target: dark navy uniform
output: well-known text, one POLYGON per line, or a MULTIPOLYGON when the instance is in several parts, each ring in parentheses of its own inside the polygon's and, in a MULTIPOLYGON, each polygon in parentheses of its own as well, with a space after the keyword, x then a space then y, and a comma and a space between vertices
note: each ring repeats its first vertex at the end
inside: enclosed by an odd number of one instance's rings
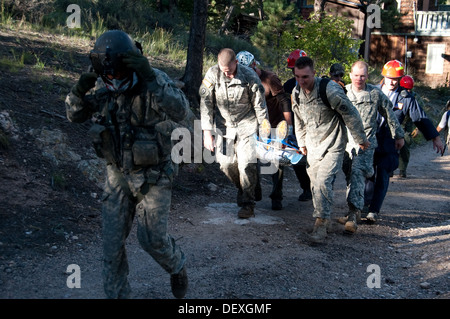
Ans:
MULTIPOLYGON (((369 207, 369 212, 379 213, 388 189, 390 174, 399 166, 399 154, 395 147, 395 142, 391 135, 389 128, 386 124, 385 120, 382 116, 378 115, 378 121, 379 125, 377 135, 378 146, 375 151, 374 160, 375 175, 366 184, 366 203, 369 207)), ((439 135, 433 124, 412 94, 405 89, 399 86, 396 91, 391 92, 388 96, 392 102, 395 115, 401 124, 408 115, 427 140, 431 140, 439 135)))

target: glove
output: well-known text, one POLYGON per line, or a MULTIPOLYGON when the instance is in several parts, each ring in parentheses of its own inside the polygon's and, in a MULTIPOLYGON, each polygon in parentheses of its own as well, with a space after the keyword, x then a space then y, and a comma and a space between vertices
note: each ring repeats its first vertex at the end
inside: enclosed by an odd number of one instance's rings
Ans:
POLYGON ((77 83, 74 87, 73 89, 73 93, 79 97, 83 97, 86 93, 88 91, 92 88, 94 87, 98 77, 96 73, 92 72, 88 73, 83 73, 77 83))
POLYGON ((150 65, 148 59, 141 54, 137 52, 132 51, 128 51, 128 52, 122 55, 122 62, 129 68, 133 70, 143 79, 150 82, 156 78, 155 73, 153 69, 150 65))

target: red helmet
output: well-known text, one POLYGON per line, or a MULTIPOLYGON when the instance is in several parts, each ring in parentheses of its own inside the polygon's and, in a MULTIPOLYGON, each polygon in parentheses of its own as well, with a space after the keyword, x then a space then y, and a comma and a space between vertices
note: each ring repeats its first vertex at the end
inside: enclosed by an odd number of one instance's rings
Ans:
POLYGON ((302 57, 307 56, 306 52, 302 50, 298 49, 292 51, 289 56, 287 60, 287 68, 293 69, 295 65, 295 61, 300 57, 302 57))
POLYGON ((414 80, 411 76, 407 75, 406 75, 402 77, 400 81, 400 86, 401 86, 406 89, 410 90, 413 89, 414 85, 414 80))
POLYGON ((399 78, 403 76, 404 76, 404 69, 403 65, 400 61, 396 60, 392 60, 388 62, 387 62, 384 66, 381 74, 385 77, 392 78, 399 78))

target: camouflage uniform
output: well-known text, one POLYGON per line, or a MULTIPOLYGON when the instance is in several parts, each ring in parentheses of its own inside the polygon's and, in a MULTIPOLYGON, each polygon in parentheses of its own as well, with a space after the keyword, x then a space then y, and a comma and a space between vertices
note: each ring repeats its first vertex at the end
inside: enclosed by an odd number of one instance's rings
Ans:
POLYGON ((237 72, 233 79, 227 78, 216 64, 207 71, 200 87, 199 92, 201 97, 200 108, 202 130, 216 131, 217 137, 217 144, 216 159, 219 163, 221 169, 228 178, 239 190, 239 201, 242 206, 254 206, 255 196, 255 188, 259 183, 254 134, 257 132, 258 126, 264 119, 268 119, 266 103, 264 96, 264 89, 258 76, 251 68, 241 65, 237 65, 237 72), (224 126, 226 131, 226 135, 222 134, 224 126))
POLYGON ((333 186, 336 175, 342 166, 344 151, 348 140, 346 126, 348 127, 355 141, 359 144, 363 144, 366 140, 360 115, 348 99, 341 87, 333 81, 329 82, 326 88, 326 92, 331 108, 325 105, 319 94, 319 84, 322 79, 316 77, 313 91, 307 96, 303 89, 297 86, 292 93, 292 109, 294 114, 296 137, 300 147, 307 146, 308 174, 311 180, 311 187, 314 209, 313 217, 331 219, 331 206, 333 202, 333 186))
POLYGON ((66 99, 66 111, 69 121, 80 123, 92 118, 96 121, 90 132, 98 155, 105 158, 107 165, 107 177, 104 190, 102 211, 104 256, 103 267, 104 291, 109 298, 125 298, 129 296, 130 288, 127 278, 128 265, 125 247, 125 241, 130 231, 135 214, 137 215, 138 228, 137 233, 140 244, 168 273, 173 274, 180 272, 186 262, 184 254, 167 231, 167 224, 171 201, 171 188, 173 176, 173 166, 170 156, 172 145, 171 136, 172 120, 179 122, 187 115, 188 102, 185 96, 174 84, 165 73, 155 69, 156 79, 150 82, 139 81, 136 86, 120 94, 111 93, 105 88, 101 79, 97 80, 96 87, 88 92, 83 98, 71 92, 66 99))
POLYGON ((351 163, 349 164, 350 170, 346 172, 348 184, 347 191, 347 203, 362 211, 364 204, 364 196, 365 180, 374 174, 373 161, 375 149, 377 146, 376 131, 377 133, 377 117, 378 113, 386 119, 392 135, 397 139, 404 137, 404 132, 392 109, 392 104, 386 95, 377 87, 367 83, 365 90, 355 93, 352 89, 352 84, 346 85, 347 95, 349 99, 358 111, 361 117, 366 135, 370 143, 369 148, 363 151, 359 148, 358 143, 354 142, 351 136, 349 136, 349 142, 347 146, 347 150, 351 163))

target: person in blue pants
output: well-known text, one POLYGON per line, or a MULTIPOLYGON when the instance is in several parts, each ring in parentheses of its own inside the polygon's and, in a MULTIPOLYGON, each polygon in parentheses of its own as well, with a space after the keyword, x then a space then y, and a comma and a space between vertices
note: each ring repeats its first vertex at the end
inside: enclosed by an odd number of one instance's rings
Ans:
MULTIPOLYGON (((381 90, 389 97, 393 105, 394 113, 401 124, 408 115, 421 133, 422 133, 426 140, 431 140, 433 143, 433 149, 439 153, 444 152, 444 146, 438 132, 431 121, 410 92, 399 85, 401 79, 404 75, 404 68, 401 62, 397 60, 391 60, 384 65, 382 72, 384 78, 380 86, 381 90)), ((388 190, 390 175, 398 166, 399 162, 399 155, 384 118, 379 115, 378 120, 379 126, 376 134, 378 143, 374 156, 374 165, 375 173, 373 177, 367 180, 365 192, 365 203, 368 209, 368 213, 366 218, 368 222, 375 223, 378 219, 382 205, 388 190)))

